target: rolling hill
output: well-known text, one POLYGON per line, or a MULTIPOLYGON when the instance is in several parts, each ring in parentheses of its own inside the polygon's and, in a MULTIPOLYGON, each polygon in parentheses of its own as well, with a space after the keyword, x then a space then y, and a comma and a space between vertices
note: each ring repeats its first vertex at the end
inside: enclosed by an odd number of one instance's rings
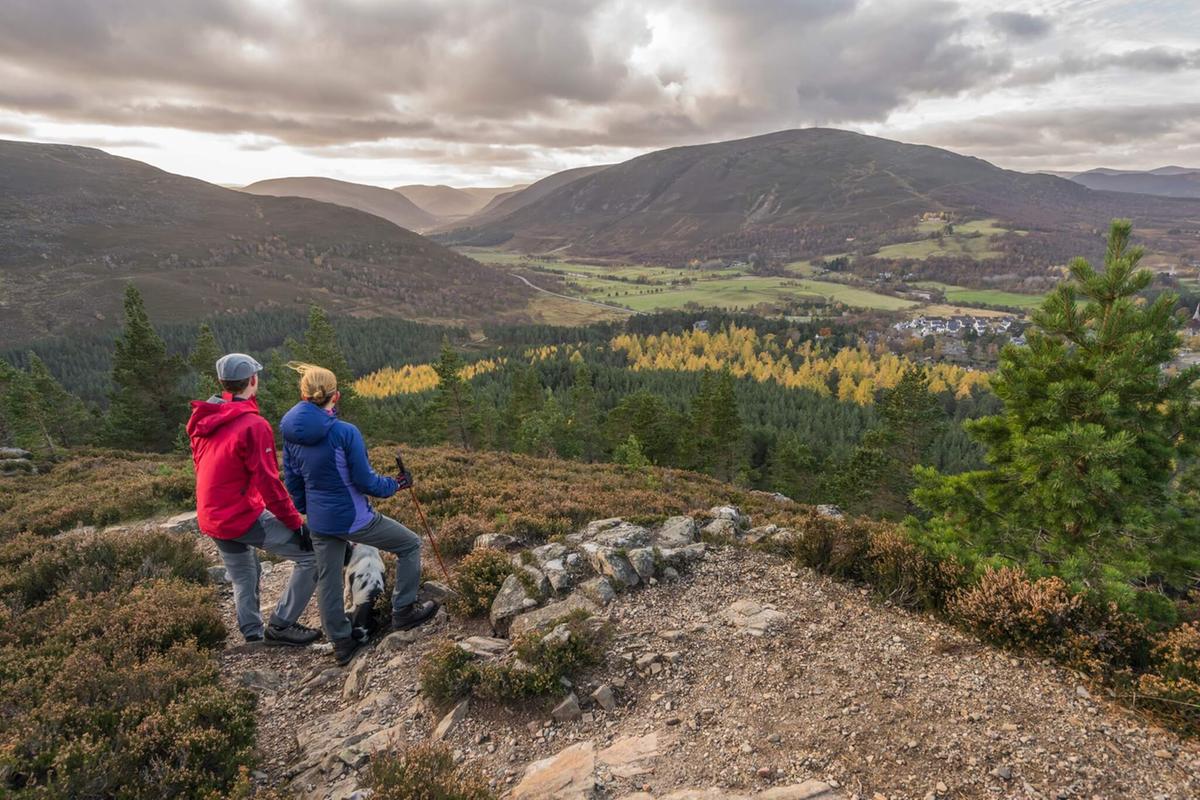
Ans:
POLYGON ((1072 175, 1070 180, 1093 189, 1100 190, 1184 198, 1200 198, 1200 169, 1168 166, 1148 171, 1137 171, 1098 169, 1072 175))
POLYGON ((796 258, 845 251, 848 239, 857 247, 893 240, 926 212, 944 212, 956 218, 995 218, 1020 228, 1041 231, 1094 231, 1115 216, 1133 216, 1139 224, 1186 221, 1200 225, 1200 204, 1094 191, 1065 179, 1003 170, 984 161, 932 147, 907 144, 840 130, 814 128, 783 131, 745 139, 659 151, 574 178, 509 211, 504 207, 539 184, 473 217, 455 231, 440 234, 441 241, 504 247, 527 252, 559 251, 571 255, 680 262, 715 257, 744 257, 759 250, 777 259, 796 258))
POLYGON ((436 223, 435 215, 421 208, 406 196, 384 188, 320 177, 292 177, 260 181, 244 187, 240 190, 251 194, 280 197, 301 197, 357 209, 385 219, 401 227, 418 231, 428 229, 436 223))
POLYGON ((333 312, 443 320, 475 319, 524 306, 529 292, 503 275, 369 213, 302 198, 259 196, 226 189, 86 147, 0 141, 0 347, 14 346, 43 336, 117 324, 124 286, 131 281, 141 289, 152 313, 159 319, 184 320, 213 315, 319 303, 333 312))
POLYGON ((597 165, 570 169, 558 172, 520 189, 496 195, 470 219, 465 221, 466 225, 474 226, 484 224, 488 221, 498 219, 533 203, 559 188, 573 181, 605 169, 609 165, 597 165))
POLYGON ((524 184, 502 187, 473 187, 459 188, 443 185, 423 185, 416 184, 396 187, 393 191, 401 194, 427 213, 444 221, 464 218, 477 212, 497 196, 512 193, 525 188, 524 184))

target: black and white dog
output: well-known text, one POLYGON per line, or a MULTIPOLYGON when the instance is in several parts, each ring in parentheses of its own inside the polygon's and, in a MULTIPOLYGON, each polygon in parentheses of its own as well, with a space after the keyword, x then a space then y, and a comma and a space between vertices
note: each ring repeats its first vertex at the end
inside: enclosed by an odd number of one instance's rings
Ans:
POLYGON ((374 634, 376 627, 373 611, 377 598, 383 593, 385 586, 385 565, 378 549, 370 545, 348 543, 345 559, 344 585, 345 594, 349 601, 347 612, 354 627, 363 628, 374 634))

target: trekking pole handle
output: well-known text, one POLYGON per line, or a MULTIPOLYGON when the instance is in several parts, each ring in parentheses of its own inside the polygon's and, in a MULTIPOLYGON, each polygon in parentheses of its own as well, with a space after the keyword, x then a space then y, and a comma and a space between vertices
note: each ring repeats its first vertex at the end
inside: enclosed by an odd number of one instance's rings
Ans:
POLYGON ((397 449, 395 457, 395 460, 397 468, 400 474, 404 474, 407 470, 406 470, 405 466, 401 452, 397 449))

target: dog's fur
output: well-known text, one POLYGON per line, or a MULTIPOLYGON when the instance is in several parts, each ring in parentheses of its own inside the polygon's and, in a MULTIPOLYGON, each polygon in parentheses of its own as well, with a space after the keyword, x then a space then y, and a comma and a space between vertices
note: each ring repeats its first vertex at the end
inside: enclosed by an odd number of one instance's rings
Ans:
POLYGON ((385 590, 385 566, 379 550, 373 546, 362 544, 354 544, 347 549, 344 578, 345 594, 349 600, 348 612, 353 626, 374 632, 374 617, 373 610, 377 599, 385 590))

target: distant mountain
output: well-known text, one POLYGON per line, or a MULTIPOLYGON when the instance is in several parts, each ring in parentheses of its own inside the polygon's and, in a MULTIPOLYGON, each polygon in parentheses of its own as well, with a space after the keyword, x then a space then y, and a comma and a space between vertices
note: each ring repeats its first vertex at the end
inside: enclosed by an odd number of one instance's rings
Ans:
POLYGON ((497 195, 506 194, 523 189, 526 185, 521 184, 504 187, 475 187, 457 188, 444 185, 410 185, 395 187, 394 191, 400 193, 429 214, 440 219, 466 217, 480 210, 497 195))
POLYGON ((1007 171, 978 159, 927 146, 911 145, 846 131, 814 128, 784 131, 746 139, 658 151, 578 177, 508 211, 518 198, 531 196, 539 183, 467 220, 458 230, 437 236, 441 241, 506 247, 531 252, 560 251, 574 255, 683 261, 694 258, 745 256, 758 249, 778 259, 844 251, 846 241, 885 241, 888 234, 907 229, 925 212, 944 212, 967 218, 994 217, 1023 228, 1095 230, 1114 216, 1200 217, 1200 206, 1168 207, 1161 201, 1097 192, 1060 178, 1007 171))
POLYGON ((1200 198, 1200 170, 1174 166, 1166 166, 1154 170, 1144 171, 1115 170, 1100 168, 1071 176, 1071 180, 1092 189, 1183 198, 1200 198))
POLYGON ((419 207, 406 197, 384 188, 321 177, 291 177, 260 181, 246 186, 240 190, 251 194, 281 197, 302 197, 356 209, 378 216, 404 228, 420 231, 432 227, 436 221, 435 216, 419 207))
POLYGON ((566 184, 605 169, 609 165, 599 165, 574 168, 555 173, 518 190, 496 195, 470 219, 463 224, 474 226, 483 224, 490 220, 494 220, 516 211, 537 201, 566 184))
POLYGON ((45 336, 118 323, 124 286, 131 281, 142 290, 152 313, 159 319, 183 320, 230 312, 319 303, 333 312, 401 316, 429 320, 482 319, 524 305, 528 293, 507 277, 372 214, 299 197, 257 196, 168 173, 143 163, 83 147, 0 141, 0 347, 8 347, 45 336))

